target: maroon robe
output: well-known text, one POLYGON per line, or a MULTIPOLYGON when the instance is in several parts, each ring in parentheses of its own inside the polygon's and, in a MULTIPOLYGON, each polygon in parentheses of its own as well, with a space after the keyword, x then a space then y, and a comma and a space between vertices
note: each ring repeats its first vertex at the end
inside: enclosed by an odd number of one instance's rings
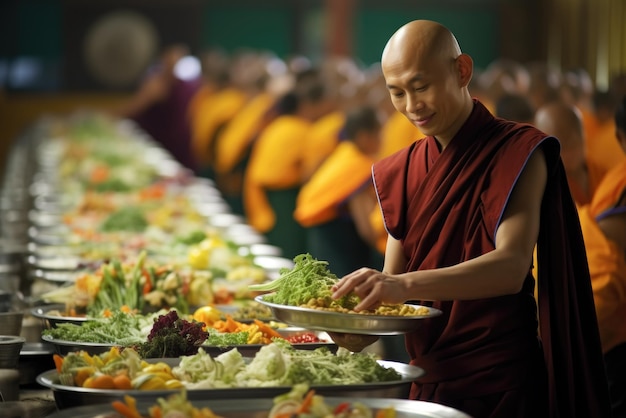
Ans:
POLYGON ((410 397, 450 405, 477 417, 605 417, 610 416, 608 396, 591 287, 582 237, 575 207, 570 195, 560 157, 558 141, 527 125, 518 124, 493 117, 481 103, 475 102, 474 111, 442 153, 434 137, 428 137, 375 164, 373 175, 386 227, 389 233, 401 242, 408 262, 405 271, 424 270, 450 266, 479 256, 495 249, 495 235, 512 190, 529 157, 537 147, 542 147, 548 166, 548 180, 542 206, 540 231, 538 240, 539 308, 540 338, 537 334, 537 308, 533 294, 532 259, 528 261, 529 270, 521 291, 517 294, 476 300, 421 302, 443 310, 442 316, 424 321, 419 329, 405 336, 412 363, 425 369, 426 375, 413 385, 410 397))
POLYGON ((191 129, 188 114, 188 106, 194 95, 200 87, 200 79, 184 80, 177 78, 173 83, 167 96, 164 100, 155 103, 138 114, 132 115, 131 119, 135 120, 140 127, 175 158, 181 165, 193 171, 197 169, 191 149, 191 129))

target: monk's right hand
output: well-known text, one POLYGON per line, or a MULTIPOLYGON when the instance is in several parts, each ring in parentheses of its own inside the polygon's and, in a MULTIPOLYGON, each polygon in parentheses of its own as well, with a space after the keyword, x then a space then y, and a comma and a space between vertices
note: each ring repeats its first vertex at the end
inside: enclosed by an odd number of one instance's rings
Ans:
POLYGON ((365 310, 373 310, 384 303, 394 304, 403 303, 406 299, 406 285, 400 278, 369 268, 361 268, 341 278, 331 289, 333 299, 338 299, 351 293, 355 294, 360 298, 360 302, 353 309, 358 312, 365 310))
POLYGON ((346 333, 327 332, 331 339, 340 347, 342 347, 352 352, 360 352, 368 346, 372 344, 378 340, 379 336, 370 335, 366 335, 346 333))

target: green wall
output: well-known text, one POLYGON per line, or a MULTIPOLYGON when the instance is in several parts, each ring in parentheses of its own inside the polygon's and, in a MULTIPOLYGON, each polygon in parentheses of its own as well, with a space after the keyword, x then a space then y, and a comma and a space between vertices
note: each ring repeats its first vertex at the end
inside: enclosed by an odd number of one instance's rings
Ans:
POLYGON ((497 14, 492 10, 485 9, 461 10, 446 10, 444 6, 439 9, 430 8, 421 10, 417 8, 409 9, 375 8, 361 10, 357 16, 355 24, 355 55, 365 63, 377 62, 388 39, 400 26, 412 20, 419 19, 435 20, 443 24, 455 33, 462 50, 472 56, 477 67, 484 67, 497 57, 497 46, 495 40, 497 36, 497 14))
MULTIPOLYGON (((230 52, 240 48, 268 49, 283 57, 296 53, 308 55, 314 59, 318 58, 322 44, 324 18, 322 0, 266 0, 262 2, 246 0, 209 1, 204 6, 199 45, 204 48, 218 46, 230 52)), ((422 3, 415 1, 385 2, 360 0, 354 23, 354 56, 366 65, 379 61, 385 42, 396 29, 408 21, 419 18, 437 20, 449 27, 458 37, 462 49, 474 58, 476 66, 483 67, 498 56, 497 9, 488 6, 485 0, 479 8, 474 1, 472 8, 456 1, 453 8, 447 1, 422 3)), ((52 62, 61 62, 64 50, 62 35, 62 0, 1 0, 0 5, 0 59, 21 56, 29 56, 52 62)))
POLYGON ((244 12, 238 6, 207 6, 204 15, 204 25, 202 29, 203 38, 200 43, 205 47, 218 46, 228 51, 232 51, 239 48, 258 49, 269 49, 281 57, 290 54, 292 50, 291 22, 293 18, 292 12, 284 8, 259 5, 252 7, 247 7, 244 12))

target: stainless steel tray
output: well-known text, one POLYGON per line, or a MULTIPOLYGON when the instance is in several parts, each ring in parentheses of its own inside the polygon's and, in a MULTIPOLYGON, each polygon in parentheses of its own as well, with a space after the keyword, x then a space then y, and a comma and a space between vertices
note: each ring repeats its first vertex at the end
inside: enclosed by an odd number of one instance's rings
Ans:
POLYGON ((54 347, 55 352, 61 355, 65 355, 71 352, 84 351, 91 355, 94 355, 104 353, 110 350, 116 344, 106 343, 102 343, 80 342, 60 340, 54 338, 48 335, 42 335, 41 339, 54 347))
MULTIPOLYGON (((158 397, 167 397, 177 390, 162 390, 148 391, 132 390, 128 391, 116 390, 93 389, 61 385, 58 380, 58 374, 56 370, 50 370, 41 374, 37 378, 37 383, 52 390, 53 395, 59 409, 64 409, 79 406, 110 403, 114 400, 122 400, 125 394, 135 397, 138 402, 148 402, 153 403, 158 397)), ((423 369, 403 363, 378 360, 383 367, 393 368, 403 377, 399 380, 395 381, 346 385, 314 385, 310 386, 319 394, 325 396, 353 396, 373 398, 393 398, 404 399, 408 398, 411 383, 424 374, 423 369)), ((276 387, 246 388, 192 389, 187 390, 188 400, 195 401, 233 399, 245 400, 242 405, 250 405, 249 401, 254 398, 270 398, 289 392, 291 388, 284 386, 274 386, 276 387)))
POLYGON ((80 257, 76 256, 62 255, 55 257, 40 257, 31 254, 27 258, 28 265, 36 269, 58 271, 75 271, 81 268, 83 262, 80 257))
MULTIPOLYGON (((42 340, 54 347, 55 352, 61 355, 66 355, 71 352, 84 351, 92 355, 104 353, 108 351, 117 344, 83 342, 59 340, 47 335, 42 335, 42 340)), ((243 357, 253 357, 265 344, 247 344, 227 346, 219 346, 204 344, 202 346, 204 351, 212 356, 217 356, 236 347, 243 357)), ((323 341, 306 343, 295 343, 291 345, 297 349, 313 350, 322 347, 326 347, 332 352, 336 352, 338 347, 326 333, 312 331, 323 341)), ((280 334, 286 337, 297 335, 307 332, 307 330, 290 328, 291 329, 277 330, 280 334)))
MULTIPOLYGON (((255 297, 256 301, 270 307, 276 320, 292 325, 309 329, 345 333, 372 335, 394 335, 403 334, 418 329, 423 321, 441 315, 442 311, 430 307, 426 307, 429 311, 427 315, 413 316, 385 316, 354 313, 350 314, 299 307, 276 304, 264 301, 263 295, 255 297)), ((416 307, 419 305, 410 305, 416 307)))
MULTIPOLYGON (((360 402, 376 410, 391 407, 395 409, 397 418, 470 418, 469 415, 452 408, 431 402, 415 401, 400 399, 361 397, 344 397, 326 396, 325 400, 327 404, 335 406, 345 402, 360 402)), ((193 402, 194 406, 201 408, 207 407, 224 418, 266 418, 273 404, 273 398, 252 398, 244 401, 232 399, 226 400, 206 400, 193 402)), ((61 410, 47 417, 50 418, 104 418, 120 418, 121 416, 114 412, 113 407, 108 409, 102 405, 92 405, 61 410)), ((145 412, 153 404, 139 401, 138 405, 140 412, 145 412)))
POLYGON ((62 283, 67 283, 76 281, 79 275, 84 273, 87 271, 85 270, 59 271, 48 270, 38 269, 34 269, 30 271, 31 278, 40 279, 61 284, 62 283))
POLYGON ((89 318, 84 317, 80 317, 56 315, 54 311, 65 312, 65 305, 61 304, 52 304, 50 305, 40 306, 31 309, 31 315, 44 321, 44 326, 47 328, 56 327, 57 324, 62 323, 72 323, 78 325, 80 325, 89 318))

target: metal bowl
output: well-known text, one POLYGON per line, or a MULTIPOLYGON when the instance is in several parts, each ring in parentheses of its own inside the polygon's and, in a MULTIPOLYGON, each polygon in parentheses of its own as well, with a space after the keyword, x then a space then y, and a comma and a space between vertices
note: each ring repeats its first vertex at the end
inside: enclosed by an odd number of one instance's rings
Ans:
POLYGON ((75 282, 80 275, 85 273, 85 270, 70 270, 66 271, 60 270, 56 271, 54 270, 32 269, 30 273, 31 278, 38 279, 42 279, 49 282, 54 282, 60 284, 66 283, 75 282))
MULTIPOLYGON (((57 353, 61 355, 66 355, 71 352, 84 351, 91 355, 96 355, 107 352, 113 347, 119 345, 111 343, 96 343, 76 341, 69 341, 56 339, 47 334, 40 337, 43 341, 52 345, 57 353)), ((246 344, 226 346, 220 346, 210 345, 205 343, 201 346, 206 353, 214 357, 235 348, 245 357, 253 357, 265 344, 246 344)), ((291 345, 297 349, 313 350, 322 347, 326 347, 332 352, 336 352, 338 347, 326 333, 322 332, 313 332, 321 341, 317 342, 301 343, 295 343, 291 345)), ((304 330, 300 328, 277 329, 277 331, 286 338, 291 336, 300 335, 310 331, 304 330)))
MULTIPOLYGON (((307 333, 312 333, 320 339, 320 342, 298 343, 291 344, 295 349, 302 350, 313 350, 318 348, 325 347, 334 353, 337 351, 338 347, 332 340, 328 334, 324 332, 306 330, 301 328, 285 328, 275 330, 286 338, 307 333)), ((214 357, 232 349, 235 348, 245 357, 253 357, 265 344, 248 344, 222 347, 205 344, 202 347, 204 351, 214 357)))
POLYGON ((45 328, 53 328, 60 323, 72 323, 78 325, 80 325, 89 318, 85 317, 66 316, 58 314, 60 312, 65 312, 65 304, 52 304, 50 305, 41 306, 30 309, 31 315, 42 320, 45 328))
MULTIPOLYGON (((432 402, 416 401, 401 399, 389 399, 377 397, 346 397, 326 396, 325 401, 328 405, 335 406, 345 402, 351 403, 360 402, 375 410, 392 407, 396 410, 396 418, 470 418, 469 415, 452 408, 432 402)), ((192 402, 197 409, 206 407, 225 418, 266 418, 273 405, 273 398, 254 398, 243 401, 234 399, 220 400, 204 400, 192 402)), ((93 418, 106 416, 113 418, 121 417, 114 412, 113 408, 107 408, 102 405, 92 405, 61 410, 47 417, 50 418, 93 418)), ((140 402, 136 405, 143 414, 153 403, 140 402)))
POLYGON ((20 385, 34 384, 38 375, 54 367, 53 355, 55 351, 53 346, 51 344, 43 342, 25 342, 20 352, 18 368, 20 373, 20 385))
MULTIPOLYGON (((123 400, 124 395, 131 395, 139 402, 146 402, 153 403, 158 397, 167 397, 177 390, 162 390, 148 391, 132 390, 128 391, 116 390, 93 389, 61 385, 58 379, 58 374, 56 370, 50 370, 41 374, 37 378, 37 383, 52 390, 53 395, 59 409, 88 405, 99 405, 109 403, 115 400, 123 400)), ((398 381, 381 382, 346 385, 312 385, 311 387, 318 394, 325 396, 355 396, 372 398, 373 397, 407 399, 412 382, 425 373, 421 368, 402 363, 378 360, 382 366, 396 370, 402 377, 398 381)), ((195 401, 233 399, 237 399, 244 405, 248 405, 250 400, 254 398, 270 398, 289 392, 290 387, 282 386, 273 387, 247 388, 187 389, 188 400, 195 401)))
POLYGON ((116 344, 106 343, 97 343, 83 342, 69 341, 56 339, 48 335, 42 335, 41 338, 44 342, 51 344, 54 348, 55 352, 64 356, 71 352, 84 351, 91 355, 98 355, 109 351, 116 344))
POLYGON ((56 257, 40 257, 32 254, 27 257, 27 261, 30 266, 35 269, 59 271, 74 271, 81 268, 83 262, 79 256, 60 255, 56 257))
MULTIPOLYGON (((277 320, 295 326, 316 330, 345 333, 372 335, 397 335, 416 330, 424 320, 441 315, 442 311, 427 306, 428 314, 416 316, 387 316, 352 313, 343 313, 293 306, 281 305, 264 301, 264 295, 255 297, 256 301, 269 307, 277 320)), ((408 305, 414 307, 421 307, 418 305, 408 305)))

